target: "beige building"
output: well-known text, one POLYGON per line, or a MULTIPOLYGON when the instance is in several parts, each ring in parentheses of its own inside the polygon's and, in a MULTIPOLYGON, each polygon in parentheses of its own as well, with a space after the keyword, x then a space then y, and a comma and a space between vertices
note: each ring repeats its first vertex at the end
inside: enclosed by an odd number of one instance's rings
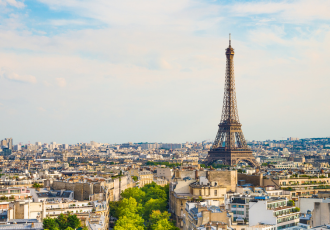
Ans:
POLYGON ((212 171, 199 171, 195 170, 191 172, 192 171, 183 171, 179 170, 175 172, 175 181, 170 183, 170 211, 174 214, 177 223, 177 227, 183 228, 184 223, 183 219, 186 202, 197 199, 218 201, 220 205, 224 205, 225 197, 227 192, 233 192, 236 190, 237 180, 237 171, 220 171, 216 170, 212 171), (193 178, 186 176, 188 175, 194 176, 193 178), (180 176, 184 176, 182 180, 180 176))
POLYGON ((129 174, 132 176, 137 176, 138 177, 139 176, 139 172, 140 172, 139 168, 132 168, 129 170, 129 174))
POLYGON ((315 202, 314 205, 314 209, 312 212, 312 219, 311 223, 312 227, 320 226, 322 225, 326 225, 330 223, 330 201, 328 200, 323 200, 320 202, 315 202))
POLYGON ((227 213, 226 211, 220 209, 219 205, 220 205, 219 201, 208 200, 203 202, 187 202, 184 212, 183 225, 183 230, 187 230, 196 229, 200 227, 205 225, 214 223, 220 224, 222 229, 226 229, 230 225, 231 221, 231 217, 227 213))
POLYGON ((64 202, 66 203, 58 202, 54 202, 50 203, 42 202, 20 201, 15 201, 10 203, 8 211, 8 219, 36 219, 40 222, 47 217, 55 218, 61 214, 66 214, 69 212, 74 214, 85 223, 91 213, 99 215, 104 216, 105 225, 107 226, 109 209, 106 201, 82 201, 64 202))
POLYGON ((157 170, 157 176, 158 178, 162 178, 167 180, 170 181, 173 175, 173 169, 166 167, 158 167, 157 170))
POLYGON ((139 179, 138 177, 139 182, 139 186, 140 188, 146 186, 144 185, 149 184, 153 182, 153 173, 149 171, 140 171, 139 174, 139 179))
POLYGON ((280 176, 265 178, 263 180, 263 186, 267 186, 271 185, 276 187, 276 189, 280 189, 284 190, 284 195, 289 195, 290 199, 297 201, 300 196, 308 197, 312 197, 312 195, 318 194, 318 191, 325 191, 330 190, 330 179, 327 174, 323 175, 318 174, 310 176, 306 175, 302 175, 295 177, 289 175, 287 176, 280 176))
POLYGON ((33 202, 30 200, 28 201, 18 200, 9 204, 8 215, 8 219, 36 219, 41 222, 47 215, 46 208, 46 203, 44 202, 33 202))

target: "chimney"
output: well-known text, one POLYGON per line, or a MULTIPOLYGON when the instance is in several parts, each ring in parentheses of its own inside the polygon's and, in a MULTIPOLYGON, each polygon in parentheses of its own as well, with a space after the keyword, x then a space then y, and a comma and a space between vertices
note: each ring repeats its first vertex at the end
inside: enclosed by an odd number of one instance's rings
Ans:
POLYGON ((195 172, 195 179, 197 180, 199 176, 199 173, 197 169, 195 172))

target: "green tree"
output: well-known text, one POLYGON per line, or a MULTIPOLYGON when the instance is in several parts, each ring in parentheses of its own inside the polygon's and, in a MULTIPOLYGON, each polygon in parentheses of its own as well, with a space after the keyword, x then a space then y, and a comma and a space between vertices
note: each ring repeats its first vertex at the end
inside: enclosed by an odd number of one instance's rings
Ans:
POLYGON ((68 222, 67 224, 68 218, 68 216, 63 214, 60 214, 56 219, 56 221, 60 229, 66 229, 68 226, 68 222))
POLYGON ((119 206, 120 201, 119 203, 118 201, 116 202, 109 202, 110 216, 114 217, 118 219, 117 210, 119 206))
POLYGON ((34 188, 41 188, 42 187, 39 183, 35 183, 31 186, 34 188))
POLYGON ((73 228, 69 227, 68 227, 64 230, 75 230, 73 228))
POLYGON ((168 184, 163 187, 160 188, 166 193, 166 199, 169 200, 169 184, 168 184))
POLYGON ((169 219, 170 215, 167 211, 166 211, 162 213, 158 210, 152 210, 152 214, 151 212, 149 219, 149 224, 148 222, 147 228, 148 230, 152 230, 154 225, 155 226, 158 222, 159 220, 164 219, 169 219))
POLYGON ((141 214, 143 213, 143 208, 142 204, 138 204, 134 198, 130 197, 131 198, 125 198, 122 200, 120 202, 119 206, 117 210, 117 214, 119 217, 124 216, 128 216, 130 212, 131 213, 136 214, 136 213, 141 214))
MULTIPOLYGON (((169 197, 169 185, 162 187, 153 182, 153 183, 146 185, 142 188, 133 188, 125 190, 121 195, 122 200, 118 202, 109 202, 110 210, 110 215, 118 218, 114 230, 143 230, 146 226, 148 230, 158 229, 163 230, 178 230, 173 222, 169 220, 170 214, 166 213, 169 197)), ((152 162, 158 164, 160 162, 152 162)), ((170 164, 165 162, 165 165, 170 164)))
POLYGON ((299 212, 300 210, 301 209, 297 207, 292 210, 295 212, 299 212))
POLYGON ((159 220, 152 228, 154 230, 173 230, 178 229, 180 228, 176 228, 170 221, 166 219, 161 219, 163 220, 159 220))
POLYGON ((45 229, 54 230, 58 230, 59 228, 59 227, 55 219, 49 218, 44 218, 43 223, 43 228, 45 229))
POLYGON ((148 184, 143 187, 142 190, 143 191, 147 194, 146 195, 144 198, 144 203, 151 199, 151 198, 156 199, 165 199, 165 201, 168 197, 166 193, 162 187, 158 185, 154 182, 150 183, 152 184, 148 184))
POLYGON ((294 206, 295 204, 296 203, 292 200, 289 200, 287 203, 288 206, 294 206))
POLYGON ((132 188, 127 189, 121 193, 121 197, 123 198, 127 198, 127 199, 131 197, 135 199, 138 203, 142 203, 143 200, 146 195, 146 193, 140 189, 136 187, 132 188))
POLYGON ((116 223, 114 230, 144 230, 144 221, 139 215, 130 213, 130 216, 121 216, 116 223))
POLYGON ((68 215, 67 220, 68 223, 68 227, 70 227, 74 229, 78 228, 79 226, 80 228, 81 223, 79 219, 76 215, 68 215))
POLYGON ((148 230, 174 230, 179 229, 175 227, 173 223, 169 221, 170 215, 167 211, 165 211, 162 213, 158 210, 156 211, 152 211, 149 220, 148 230))
POLYGON ((147 222, 149 218, 153 210, 158 210, 162 212, 166 210, 167 203, 166 200, 162 199, 152 199, 151 197, 151 199, 147 201, 144 208, 145 208, 144 213, 144 218, 147 222))

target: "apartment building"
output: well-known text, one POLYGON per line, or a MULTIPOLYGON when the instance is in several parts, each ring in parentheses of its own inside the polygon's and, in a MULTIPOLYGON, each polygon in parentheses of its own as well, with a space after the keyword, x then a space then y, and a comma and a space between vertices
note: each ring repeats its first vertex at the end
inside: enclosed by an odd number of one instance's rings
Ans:
POLYGON ((296 207, 292 206, 288 206, 286 198, 272 198, 263 196, 261 197, 256 197, 249 201, 249 226, 256 225, 260 223, 274 225, 277 230, 288 228, 294 226, 298 225, 300 213, 296 207))
POLYGON ((227 212, 220 207, 220 201, 206 200, 208 201, 194 202, 186 202, 186 207, 184 212, 183 225, 183 230, 191 230, 199 228, 208 224, 213 224, 211 223, 218 224, 223 229, 230 225, 231 217, 227 212))
POLYGON ((31 194, 30 195, 30 190, 24 187, 2 187, 4 188, 0 188, 0 198, 3 199, 6 197, 6 199, 12 199, 10 200, 17 199, 27 199, 31 194))
POLYGON ((179 173, 176 172, 176 177, 173 182, 170 183, 170 212, 172 212, 177 222, 177 227, 183 228, 184 223, 183 220, 183 216, 186 202, 190 201, 194 199, 210 200, 217 201, 222 205, 224 205, 226 193, 227 191, 236 190, 237 178, 236 171, 187 171, 179 171, 179 173), (187 176, 188 175, 194 176, 195 180, 187 176), (181 180, 180 176, 185 175, 181 180), (207 175, 205 176, 199 176, 201 175, 207 175))
POLYGON ((139 182, 139 186, 140 188, 146 185, 147 184, 149 184, 153 182, 153 173, 149 171, 140 171, 139 174, 139 179, 138 177, 139 182))

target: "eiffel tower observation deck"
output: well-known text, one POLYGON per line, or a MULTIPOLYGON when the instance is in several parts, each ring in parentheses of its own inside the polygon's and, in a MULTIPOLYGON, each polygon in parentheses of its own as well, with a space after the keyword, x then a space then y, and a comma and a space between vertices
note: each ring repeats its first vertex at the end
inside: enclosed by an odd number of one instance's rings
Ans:
POLYGON ((245 162, 252 166, 258 166, 258 164, 250 149, 247 145, 241 127, 242 126, 239 120, 237 106, 235 86, 234 69, 234 50, 231 45, 231 38, 229 34, 229 46, 226 50, 226 69, 225 82, 223 103, 222 114, 221 119, 216 137, 211 149, 208 153, 207 162, 209 164, 216 162, 222 161, 222 164, 229 165, 233 166, 239 164, 237 163, 245 162))

